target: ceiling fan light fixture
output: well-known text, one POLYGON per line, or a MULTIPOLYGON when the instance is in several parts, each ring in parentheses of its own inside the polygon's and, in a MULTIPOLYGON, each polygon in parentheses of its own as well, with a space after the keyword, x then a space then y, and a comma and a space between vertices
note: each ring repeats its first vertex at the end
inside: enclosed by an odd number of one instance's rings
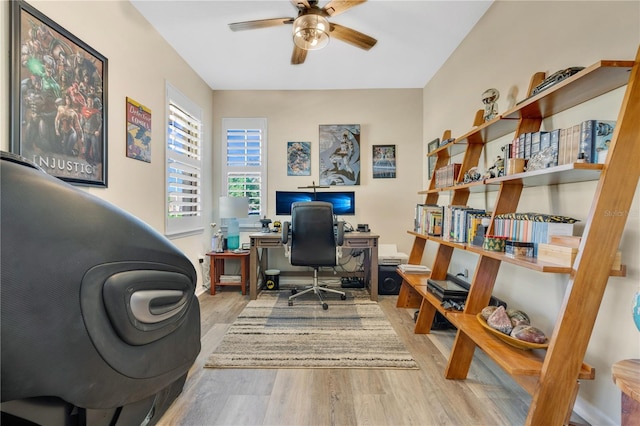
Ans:
POLYGON ((318 50, 323 48, 328 44, 330 28, 328 20, 324 17, 316 14, 308 14, 297 17, 293 24, 293 36, 294 44, 298 47, 305 50, 318 50))

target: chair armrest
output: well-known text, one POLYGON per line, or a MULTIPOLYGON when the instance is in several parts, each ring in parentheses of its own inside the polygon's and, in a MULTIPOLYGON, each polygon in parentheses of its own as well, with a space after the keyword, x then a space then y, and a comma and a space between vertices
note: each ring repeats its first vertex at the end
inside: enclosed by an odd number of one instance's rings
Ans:
POLYGON ((281 237, 282 243, 286 245, 288 241, 289 232, 290 226, 290 222, 286 222, 286 221, 282 223, 282 232, 281 237))
POLYGON ((336 236, 336 243, 338 246, 342 246, 344 241, 344 222, 342 221, 338 221, 337 223, 336 236))

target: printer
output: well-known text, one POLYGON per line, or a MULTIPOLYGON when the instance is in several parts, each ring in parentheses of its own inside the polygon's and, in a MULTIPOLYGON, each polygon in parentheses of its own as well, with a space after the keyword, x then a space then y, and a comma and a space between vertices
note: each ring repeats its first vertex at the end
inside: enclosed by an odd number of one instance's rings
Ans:
POLYGON ((380 244, 378 250, 378 264, 380 265, 393 266, 408 263, 408 255, 399 251, 398 253, 396 244, 380 244))

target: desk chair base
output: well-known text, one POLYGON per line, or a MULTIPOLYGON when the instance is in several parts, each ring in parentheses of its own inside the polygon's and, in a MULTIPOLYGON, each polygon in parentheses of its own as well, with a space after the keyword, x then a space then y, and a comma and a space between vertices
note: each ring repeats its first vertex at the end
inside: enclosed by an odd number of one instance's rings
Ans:
POLYGON ((318 270, 314 268, 313 285, 298 293, 297 289, 292 289, 292 294, 288 300, 288 305, 291 306, 293 305, 293 300, 302 295, 312 292, 317 295, 324 310, 328 310, 328 304, 323 301, 322 292, 326 292, 338 294, 341 296, 341 300, 346 300, 346 293, 342 291, 331 289, 326 287, 322 287, 318 285, 318 270))

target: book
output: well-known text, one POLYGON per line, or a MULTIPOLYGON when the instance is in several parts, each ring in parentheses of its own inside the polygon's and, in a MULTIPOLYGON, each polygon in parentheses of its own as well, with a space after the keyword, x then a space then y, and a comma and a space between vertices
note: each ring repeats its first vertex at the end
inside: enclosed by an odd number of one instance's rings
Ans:
POLYGON ((616 124, 616 121, 611 121, 595 120, 593 136, 593 163, 605 164, 606 158, 613 135, 616 124))
POLYGON ((433 204, 418 204, 416 207, 415 222, 415 226, 414 228, 415 232, 427 235, 438 236, 442 235, 442 229, 443 207, 433 204))
POLYGON ((553 152, 553 159, 549 166, 552 167, 559 165, 559 145, 560 135, 561 129, 556 129, 548 133, 549 139, 549 144, 553 152))
POLYGON ((568 142, 567 129, 560 129, 558 140, 558 165, 567 164, 567 146, 568 142))
POLYGON ((609 147, 612 138, 616 123, 615 121, 597 120, 585 120, 581 125, 581 149, 585 155, 584 157, 586 162, 604 164, 609 147))
POLYGON ((576 162, 580 153, 581 125, 577 124, 569 128, 569 132, 571 133, 570 144, 569 143, 570 151, 569 157, 566 163, 571 164, 576 162))
POLYGON ((525 133, 524 150, 524 157, 522 158, 529 159, 531 156, 532 132, 527 132, 529 133, 525 133))
POLYGON ((547 132, 533 132, 531 138, 531 154, 530 152, 531 157, 535 156, 537 154, 541 151, 542 147, 542 136, 543 134, 547 134, 547 132))

